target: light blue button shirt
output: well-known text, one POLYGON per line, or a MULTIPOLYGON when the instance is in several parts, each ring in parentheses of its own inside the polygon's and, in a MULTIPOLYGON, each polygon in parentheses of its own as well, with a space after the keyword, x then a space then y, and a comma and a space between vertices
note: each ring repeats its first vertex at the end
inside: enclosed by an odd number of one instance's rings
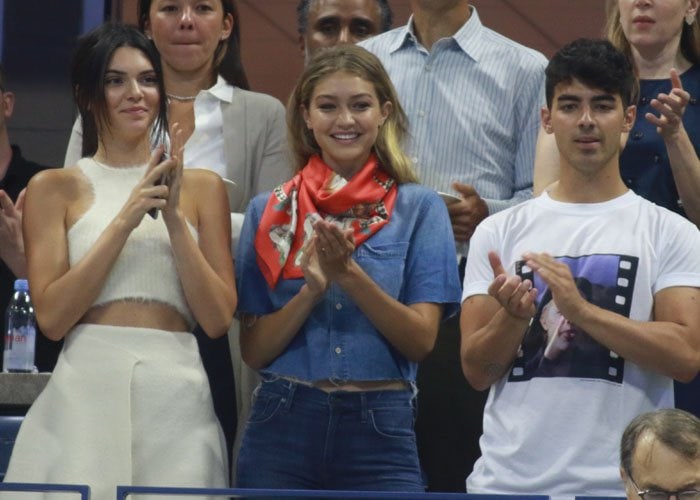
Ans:
MULTIPOLYGON (((444 203, 432 190, 413 184, 399 185, 396 203, 389 222, 356 249, 353 257, 363 270, 389 295, 405 305, 426 302, 444 304, 444 316, 451 316, 457 312, 461 294, 450 222, 444 203)), ((417 364, 409 361, 389 343, 351 299, 339 286, 333 284, 314 308, 304 324, 283 353, 262 370, 263 374, 290 376, 304 381, 333 380, 339 381, 400 380, 415 381, 417 364)), ((239 292, 238 312, 256 315, 269 314, 283 307, 299 290, 304 283, 303 279, 280 279, 275 289, 269 288, 259 269, 253 244, 258 225, 269 195, 258 195, 248 207, 236 258, 237 285, 239 292)))
POLYGON ((476 11, 472 7, 470 19, 451 37, 438 40, 428 52, 417 40, 413 30, 413 18, 404 26, 364 41, 359 44, 378 56, 386 68, 398 92, 400 101, 409 118, 412 141, 408 149, 423 183, 439 191, 452 192, 451 184, 455 181, 472 184, 487 204, 491 214, 531 198, 535 144, 540 122, 539 111, 544 102, 544 71, 547 61, 542 54, 519 44, 483 26, 476 11))

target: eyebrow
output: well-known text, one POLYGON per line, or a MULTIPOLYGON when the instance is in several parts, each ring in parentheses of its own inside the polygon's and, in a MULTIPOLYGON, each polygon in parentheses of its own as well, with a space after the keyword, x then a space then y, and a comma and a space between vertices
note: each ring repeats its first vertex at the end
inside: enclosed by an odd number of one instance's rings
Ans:
MULTIPOLYGON (((121 76, 121 75, 125 75, 129 74, 125 71, 114 69, 107 69, 105 73, 106 74, 113 74, 121 76)), ((138 73, 139 77, 140 75, 149 74, 154 74, 157 72, 153 69, 148 69, 150 70, 145 70, 138 73)))
MULTIPOLYGON (((603 94, 601 95, 597 95, 592 98, 591 101, 596 102, 614 102, 616 97, 611 94, 603 94)), ((557 101, 573 101, 580 102, 583 100, 580 96, 571 94, 562 94, 557 97, 557 101)))
MULTIPOLYGON (((372 94, 368 93, 362 93, 350 96, 350 99, 354 99, 367 97, 372 98, 372 94)), ((315 99, 323 98, 336 99, 337 99, 337 96, 328 94, 320 94, 315 97, 315 99)))

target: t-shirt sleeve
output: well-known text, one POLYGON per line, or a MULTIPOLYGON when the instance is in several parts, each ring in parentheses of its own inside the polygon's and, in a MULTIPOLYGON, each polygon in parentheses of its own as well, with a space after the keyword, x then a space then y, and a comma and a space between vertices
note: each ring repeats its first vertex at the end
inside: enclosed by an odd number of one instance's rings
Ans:
POLYGON ((696 226, 684 219, 674 217, 674 224, 663 224, 663 231, 661 240, 664 244, 659 253, 660 260, 658 274, 651 291, 655 294, 665 288, 676 286, 700 287, 700 232, 696 226))
POLYGON ((471 239, 468 254, 463 285, 462 302, 471 296, 488 294, 488 288, 493 280, 493 271, 488 259, 488 252, 496 250, 499 248, 496 241, 496 235, 493 229, 488 225, 488 218, 478 225, 471 239))
POLYGON ((238 297, 238 307, 237 314, 243 313, 257 315, 268 314, 275 311, 270 298, 269 287, 258 266, 254 243, 257 230, 269 193, 254 198, 249 204, 241 231, 236 254, 235 266, 238 297))

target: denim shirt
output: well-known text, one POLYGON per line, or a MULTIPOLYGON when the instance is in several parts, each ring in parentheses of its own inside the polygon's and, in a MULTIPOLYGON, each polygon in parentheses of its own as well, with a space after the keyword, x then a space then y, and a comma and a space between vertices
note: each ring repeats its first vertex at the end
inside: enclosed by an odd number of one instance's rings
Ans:
MULTIPOLYGON (((452 229, 444 203, 433 190, 414 184, 398 185, 398 196, 389 222, 354 251, 352 258, 390 296, 407 305, 424 302, 444 304, 443 318, 457 313, 461 296, 452 229)), ((338 284, 332 284, 312 311, 300 330, 282 353, 262 370, 262 374, 287 376, 306 381, 331 380, 337 381, 400 380, 415 381, 417 364, 409 361, 389 343, 338 284)), ((270 195, 266 193, 254 198, 249 205, 242 231, 236 258, 236 273, 239 296, 238 312, 260 316, 272 313, 281 308, 299 292, 305 279, 280 279, 274 290, 268 286, 256 262, 256 252, 253 244, 261 216, 270 195)))

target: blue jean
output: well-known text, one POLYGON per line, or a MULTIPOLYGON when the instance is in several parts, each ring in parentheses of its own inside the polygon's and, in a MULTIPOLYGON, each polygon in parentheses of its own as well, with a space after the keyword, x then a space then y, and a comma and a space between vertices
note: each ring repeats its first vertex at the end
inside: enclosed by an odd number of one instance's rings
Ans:
POLYGON ((425 492, 418 458, 414 430, 414 394, 410 391, 327 392, 283 379, 275 379, 262 382, 257 389, 249 420, 246 426, 237 462, 237 487, 248 488, 399 491, 425 492))

